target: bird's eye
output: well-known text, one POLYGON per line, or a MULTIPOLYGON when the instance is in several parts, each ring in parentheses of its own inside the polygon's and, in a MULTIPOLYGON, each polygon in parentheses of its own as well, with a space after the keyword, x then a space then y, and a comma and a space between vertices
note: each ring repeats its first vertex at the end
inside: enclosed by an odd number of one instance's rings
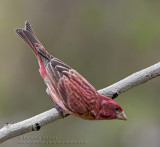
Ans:
POLYGON ((120 109, 116 106, 115 109, 117 111, 120 109))

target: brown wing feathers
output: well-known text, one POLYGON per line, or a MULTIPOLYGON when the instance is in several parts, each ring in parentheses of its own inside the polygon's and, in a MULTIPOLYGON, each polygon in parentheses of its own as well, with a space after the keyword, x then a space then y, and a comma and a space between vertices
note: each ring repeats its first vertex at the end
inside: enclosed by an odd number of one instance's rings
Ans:
POLYGON ((50 63, 47 64, 47 68, 50 72, 51 74, 52 72, 52 75, 56 82, 58 83, 61 77, 62 79, 63 75, 68 76, 65 72, 66 70, 68 72, 71 68, 71 67, 67 65, 58 59, 56 58, 52 58, 50 62, 50 63))

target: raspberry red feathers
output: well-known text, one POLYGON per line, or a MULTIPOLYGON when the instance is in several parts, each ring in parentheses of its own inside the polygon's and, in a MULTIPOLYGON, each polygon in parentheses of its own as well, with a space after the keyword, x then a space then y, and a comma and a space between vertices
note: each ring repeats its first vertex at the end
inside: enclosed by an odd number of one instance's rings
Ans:
POLYGON ((15 29, 16 33, 31 47, 36 57, 37 57, 40 68, 39 71, 47 86, 47 91, 57 105, 65 111, 66 113, 71 114, 84 119, 93 120, 102 120, 117 119, 121 119, 125 120, 127 119, 120 105, 113 100, 107 97, 100 95, 92 85, 83 77, 76 71, 62 61, 54 57, 47 52, 42 45, 36 36, 28 21, 25 24, 25 29, 15 29))

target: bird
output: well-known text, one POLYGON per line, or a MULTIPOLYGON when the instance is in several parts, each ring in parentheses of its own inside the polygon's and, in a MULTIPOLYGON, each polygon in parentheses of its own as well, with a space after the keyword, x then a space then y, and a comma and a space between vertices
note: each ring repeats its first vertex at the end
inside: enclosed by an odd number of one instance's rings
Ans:
POLYGON ((40 74, 44 81, 47 87, 46 91, 50 96, 54 102, 56 107, 59 112, 64 112, 69 115, 70 114, 85 120, 111 120, 115 119, 124 120, 128 120, 121 106, 116 102, 112 99, 101 94, 82 76, 78 72, 68 65, 62 61, 55 57, 49 54, 43 46, 37 37, 30 23, 26 20, 24 29, 15 29, 15 31, 29 46, 32 50, 38 61, 40 74))

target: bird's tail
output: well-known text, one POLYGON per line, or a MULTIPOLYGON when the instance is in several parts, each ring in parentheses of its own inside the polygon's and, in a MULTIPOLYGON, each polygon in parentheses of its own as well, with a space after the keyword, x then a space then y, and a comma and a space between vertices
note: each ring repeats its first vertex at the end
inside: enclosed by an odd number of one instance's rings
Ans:
POLYGON ((35 45, 36 44, 37 44, 41 45, 40 41, 39 41, 34 32, 29 22, 27 20, 25 23, 25 28, 23 29, 15 29, 15 32, 28 44, 33 51, 36 56, 37 56, 38 53, 36 48, 35 45))
POLYGON ((50 54, 49 56, 49 54, 44 48, 35 34, 29 22, 27 20, 25 23, 25 28, 23 29, 15 29, 15 32, 28 44, 33 51, 36 57, 39 57, 37 56, 41 55, 46 58, 50 60, 52 58, 50 54))

